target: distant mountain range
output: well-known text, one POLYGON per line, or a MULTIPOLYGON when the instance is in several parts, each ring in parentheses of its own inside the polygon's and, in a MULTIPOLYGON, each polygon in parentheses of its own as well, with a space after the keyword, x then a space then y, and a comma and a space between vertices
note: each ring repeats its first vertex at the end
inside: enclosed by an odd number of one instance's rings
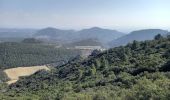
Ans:
POLYGON ((55 43, 66 45, 102 45, 106 47, 114 47, 118 46, 125 45, 128 43, 133 41, 134 40, 140 41, 149 40, 153 39, 155 35, 160 34, 164 35, 165 37, 168 33, 169 34, 167 30, 155 29, 146 29, 134 31, 128 34, 123 33, 115 30, 105 29, 97 27, 93 27, 88 29, 83 29, 79 31, 71 30, 63 30, 50 27, 46 27, 48 28, 40 29, 41 30, 35 29, 10 29, 0 28, 0 41, 21 41, 25 38, 31 38, 31 37, 42 40, 46 42, 50 42, 55 43))
POLYGON ((133 42, 134 40, 141 41, 147 40, 151 40, 156 36, 154 35, 160 34, 164 35, 168 33, 168 31, 159 29, 143 29, 145 30, 140 30, 131 32, 131 33, 126 35, 114 40, 113 41, 109 43, 111 47, 114 47, 128 44, 129 42, 133 42))
POLYGON ((52 28, 47 28, 37 31, 38 32, 34 34, 34 37, 53 41, 63 42, 67 43, 68 42, 72 42, 84 40, 89 39, 98 39, 102 44, 106 44, 114 39, 115 39, 124 35, 125 35, 124 33, 120 32, 119 32, 115 30, 104 29, 96 27, 92 27, 94 28, 84 29, 79 31, 69 30, 63 30, 52 28))

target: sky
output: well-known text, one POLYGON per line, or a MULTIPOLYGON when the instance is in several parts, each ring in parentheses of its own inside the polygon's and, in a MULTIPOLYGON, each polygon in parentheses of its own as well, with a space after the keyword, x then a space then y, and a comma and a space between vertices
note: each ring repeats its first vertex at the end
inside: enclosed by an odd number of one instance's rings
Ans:
POLYGON ((159 28, 169 30, 170 28, 170 0, 0 0, 0 27, 7 28, 39 28, 52 27, 66 29, 79 29, 93 27, 98 27, 128 31, 137 29, 152 28, 159 28))

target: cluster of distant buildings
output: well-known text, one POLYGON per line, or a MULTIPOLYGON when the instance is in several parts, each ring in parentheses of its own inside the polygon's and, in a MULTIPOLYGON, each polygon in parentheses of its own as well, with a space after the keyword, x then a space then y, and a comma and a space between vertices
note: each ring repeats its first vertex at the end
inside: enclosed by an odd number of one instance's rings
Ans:
MULTIPOLYGON (((74 50, 80 50, 81 51, 81 55, 85 57, 87 57, 93 52, 91 51, 97 50, 102 51, 107 50, 101 46, 74 46, 72 47, 66 47, 66 49, 74 49, 72 50, 76 49, 74 50)), ((55 47, 58 48, 62 47, 63 46, 59 45, 57 46, 55 47)))
POLYGON ((75 49, 84 50, 97 50, 104 51, 105 49, 100 46, 75 46, 75 49))

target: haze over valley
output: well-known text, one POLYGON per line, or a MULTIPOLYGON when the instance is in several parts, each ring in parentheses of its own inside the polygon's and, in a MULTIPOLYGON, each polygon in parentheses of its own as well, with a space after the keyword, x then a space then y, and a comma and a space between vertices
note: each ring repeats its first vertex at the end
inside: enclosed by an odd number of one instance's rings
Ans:
POLYGON ((169 0, 96 0, 0 0, 0 100, 170 100, 170 12, 169 0))

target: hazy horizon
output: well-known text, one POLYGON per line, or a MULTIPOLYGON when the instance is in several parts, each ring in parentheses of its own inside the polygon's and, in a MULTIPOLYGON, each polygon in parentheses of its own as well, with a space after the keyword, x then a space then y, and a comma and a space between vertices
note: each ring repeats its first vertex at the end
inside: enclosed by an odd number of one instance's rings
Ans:
MULTIPOLYGON (((0 27, 0 29, 22 29, 20 30, 24 29, 37 30, 39 30, 47 28, 54 28, 62 30, 67 30, 80 31, 84 29, 88 29, 93 28, 98 26, 91 27, 81 28, 79 29, 75 28, 77 29, 71 28, 61 28, 50 26, 47 27, 37 28, 23 27, 24 28, 20 27, 16 28, 18 27, 0 27)), ((128 34, 132 32, 141 30, 154 29, 158 29, 170 31, 170 29, 160 28, 143 28, 133 29, 125 30, 121 29, 123 30, 119 29, 109 28, 101 27, 97 27, 103 29, 115 30, 119 32, 124 32, 122 33, 128 34)))
POLYGON ((47 27, 53 27, 61 29, 71 29, 78 30, 86 28, 95 27, 99 27, 108 29, 112 29, 124 32, 131 32, 132 30, 145 29, 159 29, 170 30, 170 5, 169 7, 170 1, 168 0, 130 0, 122 1, 124 0, 106 0, 108 1, 100 0, 70 0, 72 1, 64 0, 11 0, 0 0, 0 27, 5 28, 32 28, 39 29, 47 27))

